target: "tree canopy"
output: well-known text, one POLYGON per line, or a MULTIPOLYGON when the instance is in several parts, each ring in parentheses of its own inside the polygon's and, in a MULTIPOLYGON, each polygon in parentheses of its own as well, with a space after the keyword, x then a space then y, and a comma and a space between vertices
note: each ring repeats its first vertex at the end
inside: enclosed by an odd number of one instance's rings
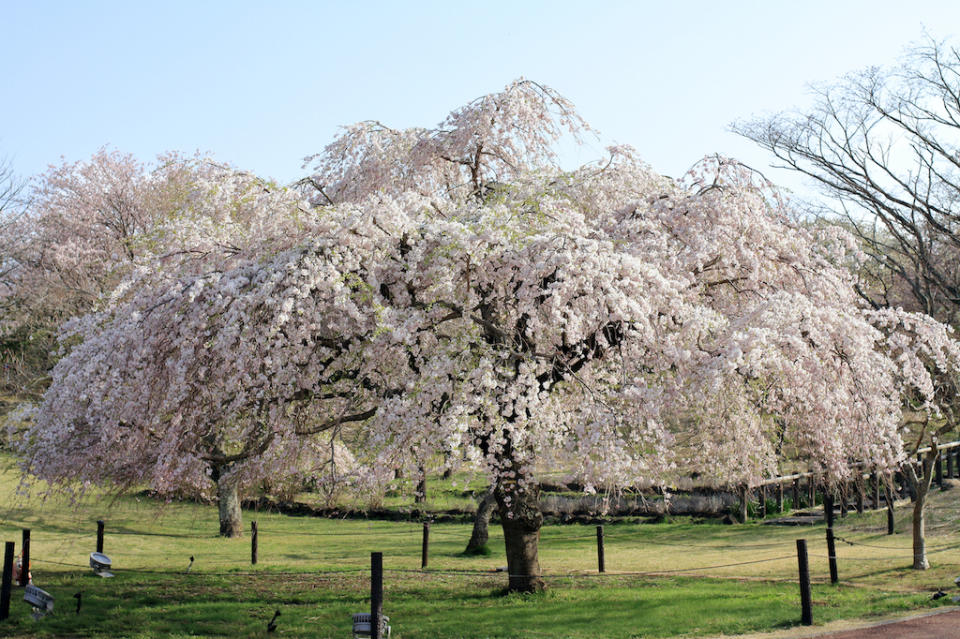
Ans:
MULTIPOLYGON (((960 351, 943 325, 921 315, 865 307, 848 266, 858 258, 854 239, 839 228, 810 226, 794 219, 768 183, 731 159, 707 158, 678 182, 655 174, 627 147, 612 148, 604 161, 566 172, 555 165, 551 148, 564 129, 578 135, 587 130, 570 103, 543 85, 522 80, 453 112, 438 128, 396 131, 370 121, 349 128, 312 162, 316 172, 294 189, 260 189, 239 199, 245 207, 216 205, 221 226, 243 210, 242 239, 197 260, 191 251, 157 251, 150 272, 135 271, 100 310, 73 321, 64 333, 69 351, 60 361, 23 449, 26 470, 45 479, 147 483, 162 490, 217 483, 234 486, 302 465, 306 449, 318 464, 326 446, 341 440, 356 458, 367 487, 383 490, 399 466, 419 467, 433 459, 479 465, 490 477, 504 529, 512 590, 535 590, 542 586, 536 548, 539 532, 538 473, 547 468, 564 468, 591 488, 667 483, 690 471, 718 484, 758 482, 789 455, 836 479, 849 473, 855 460, 890 468, 903 457, 899 432, 904 401, 923 414, 940 411, 932 370, 957 371, 960 351)), ((201 224, 188 215, 168 217, 164 236, 191 247, 201 224)))

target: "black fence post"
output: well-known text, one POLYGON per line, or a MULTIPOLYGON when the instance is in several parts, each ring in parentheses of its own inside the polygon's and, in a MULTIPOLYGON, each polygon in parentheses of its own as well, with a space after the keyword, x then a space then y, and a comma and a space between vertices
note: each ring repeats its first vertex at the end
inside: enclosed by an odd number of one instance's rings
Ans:
POLYGON ((599 573, 605 573, 605 560, 604 537, 604 530, 602 525, 598 525, 596 528, 597 544, 598 568, 599 573))
POLYGON ((2 571, 2 582, 0 582, 0 620, 6 620, 9 616, 9 612, 12 584, 12 575, 14 559, 14 554, 15 544, 11 540, 5 543, 4 559, 2 571))
POLYGON ((834 533, 832 527, 828 527, 826 531, 826 537, 828 553, 829 567, 831 583, 835 585, 838 581, 837 559, 836 554, 834 533))
POLYGON ((421 569, 427 568, 429 557, 429 540, 430 526, 429 522, 423 522, 422 542, 421 565, 421 569))
POLYGON ((104 543, 104 531, 105 525, 103 520, 97 520, 97 530, 96 553, 103 553, 104 543))
POLYGON ((803 625, 812 625, 813 621, 812 616, 812 606, 810 580, 807 549, 805 539, 796 539, 797 550, 802 612, 801 620, 803 625))
POLYGON ((946 456, 946 478, 952 478, 954 474, 953 467, 953 450, 948 450, 944 453, 946 456))
POLYGON ((834 521, 834 497, 832 491, 832 489, 825 487, 823 493, 823 503, 824 517, 828 528, 832 528, 834 521))
POLYGON ((748 487, 744 484, 740 489, 740 502, 739 506, 741 523, 745 523, 748 518, 748 506, 749 492, 748 487))
POLYGON ((22 535, 21 558, 20 581, 19 585, 24 587, 29 584, 30 574, 30 541, 31 533, 30 529, 22 529, 22 535))
POLYGON ((382 552, 371 552, 371 639, 382 639, 381 631, 382 623, 383 587, 383 575, 382 552))
POLYGON ((252 565, 256 565, 258 561, 258 525, 257 521, 251 521, 251 561, 252 565))

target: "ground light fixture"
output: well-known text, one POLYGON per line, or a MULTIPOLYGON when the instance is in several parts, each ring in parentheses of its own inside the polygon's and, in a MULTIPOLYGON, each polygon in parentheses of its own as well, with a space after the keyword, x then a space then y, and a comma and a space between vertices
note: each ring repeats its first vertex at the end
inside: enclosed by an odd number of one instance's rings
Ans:
POLYGON ((91 552, 89 561, 90 566, 98 576, 105 578, 109 578, 115 575, 109 571, 112 566, 112 562, 109 557, 102 553, 96 552, 91 552))

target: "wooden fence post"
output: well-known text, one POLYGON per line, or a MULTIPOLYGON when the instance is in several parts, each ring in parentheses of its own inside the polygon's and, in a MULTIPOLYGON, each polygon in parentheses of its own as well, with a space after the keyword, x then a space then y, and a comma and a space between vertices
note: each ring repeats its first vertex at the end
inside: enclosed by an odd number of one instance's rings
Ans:
POLYGON ((864 510, 865 493, 864 486, 864 478, 862 472, 860 472, 857 477, 855 486, 856 490, 856 509, 858 514, 863 514, 864 510))
POLYGON ((832 489, 825 487, 823 491, 823 503, 824 517, 828 528, 832 528, 834 521, 834 497, 832 493, 832 489))
POLYGON ((427 568, 429 556, 429 539, 430 525, 427 521, 423 522, 422 540, 421 569, 427 568))
POLYGON ((777 503, 777 509, 779 513, 784 513, 784 487, 782 481, 777 484, 777 495, 776 499, 777 503))
POLYGON ((371 639, 382 639, 381 631, 382 623, 383 587, 383 575, 382 552, 371 552, 371 639))
POLYGON ((943 480, 944 479, 943 472, 942 453, 938 453, 935 463, 935 476, 938 487, 942 490, 944 489, 944 485, 943 480))
POLYGON ((792 491, 792 498, 793 506, 792 510, 796 511, 801 508, 800 493, 799 482, 800 482, 799 478, 794 478, 793 482, 792 491))
POLYGON ((96 553, 103 553, 104 543, 104 531, 105 525, 103 520, 97 520, 97 530, 96 553))
POLYGON ((801 620, 803 625, 812 625, 812 607, 810 581, 807 550, 805 539, 796 539, 797 550, 802 612, 801 620))
POLYGON ((954 474, 953 469, 953 450, 947 450, 945 454, 946 456, 946 478, 952 478, 954 474))
POLYGON ((881 479, 879 474, 875 470, 872 475, 873 483, 873 509, 878 511, 881 507, 880 496, 880 488, 881 479))
POLYGON ((605 560, 604 537, 604 530, 602 525, 598 525, 596 529, 597 542, 598 570, 599 573, 605 573, 605 560))
POLYGON ((748 518, 748 498, 749 492, 747 486, 744 484, 740 489, 740 501, 739 505, 740 515, 740 522, 745 523, 748 518))
POLYGON ((25 586, 29 585, 30 567, 30 541, 31 533, 30 529, 22 529, 21 561, 20 580, 19 586, 25 586))
POLYGON ((256 565, 258 561, 258 524, 255 520, 251 522, 251 561, 252 565, 256 565))
POLYGON ((831 583, 835 585, 838 581, 837 560, 836 554, 834 533, 832 527, 828 527, 826 530, 826 537, 828 553, 829 567, 831 583))
POLYGON ((0 620, 4 620, 8 618, 12 584, 12 574, 14 559, 14 542, 8 540, 5 544, 4 558, 2 572, 2 582, 0 582, 0 620))
POLYGON ((766 484, 761 484, 758 490, 758 498, 759 502, 758 515, 759 518, 765 518, 766 512, 766 506, 767 488, 766 484))

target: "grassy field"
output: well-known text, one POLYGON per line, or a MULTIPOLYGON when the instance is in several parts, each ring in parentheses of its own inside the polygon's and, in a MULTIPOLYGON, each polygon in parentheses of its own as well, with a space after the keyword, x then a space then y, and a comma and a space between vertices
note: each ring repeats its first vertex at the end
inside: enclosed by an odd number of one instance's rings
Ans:
POLYGON ((595 529, 589 525, 547 526, 543 531, 540 555, 549 591, 537 596, 501 595, 506 577, 495 569, 506 564, 499 529, 491 526, 491 556, 462 557, 470 530, 467 524, 434 524, 429 569, 420 571, 421 526, 417 523, 321 519, 245 511, 245 524, 256 518, 260 531, 258 566, 250 566, 250 539, 219 539, 215 508, 188 503, 159 504, 151 499, 87 500, 77 506, 52 498, 40 503, 15 498, 16 475, 7 469, 0 476, 0 539, 20 542, 20 528, 31 527, 34 582, 57 598, 55 613, 34 622, 19 590, 14 591, 10 619, 0 623, 0 636, 75 636, 130 637, 167 636, 266 636, 267 621, 280 609, 276 636, 350 637, 350 614, 369 608, 369 552, 384 552, 386 610, 396 639, 438 637, 658 637, 733 634, 789 627, 800 620, 794 539, 805 536, 810 547, 815 623, 941 605, 929 597, 939 586, 951 590, 960 568, 959 488, 935 495, 930 527, 933 570, 920 573, 910 570, 909 512, 900 509, 896 536, 886 536, 883 513, 848 517, 839 523, 836 534, 857 544, 838 547, 841 584, 828 585, 824 527, 700 524, 683 521, 654 524, 618 524, 606 526, 606 575, 596 574, 595 529), (96 519, 106 520, 105 552, 114 560, 116 578, 100 579, 87 568, 88 555, 95 547, 96 519), (75 593, 82 594, 82 609, 77 615, 75 593), (184 574, 191 555, 195 558, 190 574, 184 574))

